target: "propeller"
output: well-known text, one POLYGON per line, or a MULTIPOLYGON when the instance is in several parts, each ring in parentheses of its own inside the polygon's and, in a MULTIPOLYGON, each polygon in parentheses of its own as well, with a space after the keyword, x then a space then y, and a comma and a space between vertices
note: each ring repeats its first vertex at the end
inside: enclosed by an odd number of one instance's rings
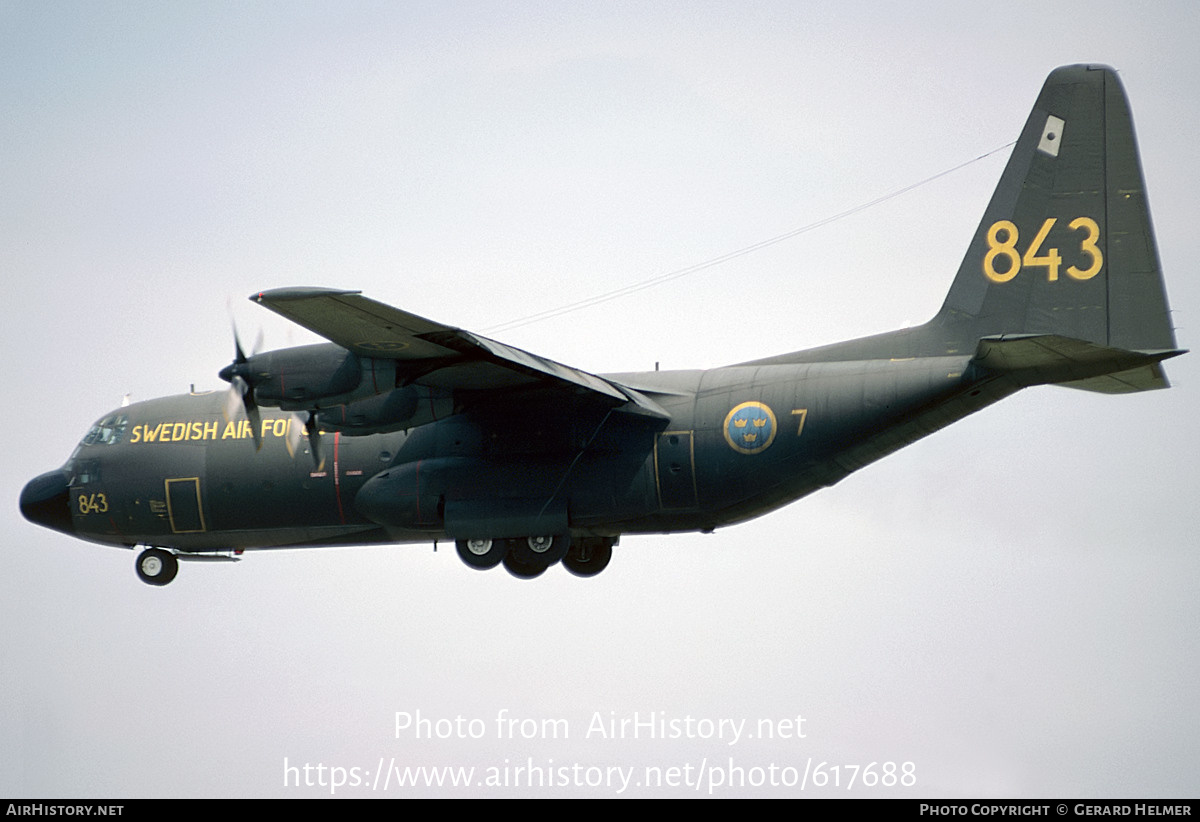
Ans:
MULTIPOLYGON (((219 377, 230 383, 230 389, 227 394, 224 411, 227 420, 231 420, 236 416, 239 405, 243 408, 250 423, 256 450, 260 450, 262 446, 261 413, 255 399, 249 360, 244 351, 235 324, 233 324, 233 333, 235 345, 235 360, 219 372, 219 377)), ((260 329, 251 357, 262 344, 262 333, 260 329)))
MULTIPOLYGON (((261 450, 263 443, 261 414, 254 392, 254 373, 249 362, 262 346, 263 335, 260 329, 250 355, 246 355, 235 323, 231 320, 235 349, 234 361, 219 372, 220 378, 231 384, 225 400, 224 414, 227 421, 235 418, 241 408, 250 422, 256 450, 261 450)), ((311 409, 303 425, 308 438, 311 452, 316 469, 320 470, 323 461, 320 452, 320 436, 317 412, 311 409)), ((300 432, 300 417, 293 414, 293 424, 289 425, 288 444, 290 453, 294 453, 299 444, 300 432)))

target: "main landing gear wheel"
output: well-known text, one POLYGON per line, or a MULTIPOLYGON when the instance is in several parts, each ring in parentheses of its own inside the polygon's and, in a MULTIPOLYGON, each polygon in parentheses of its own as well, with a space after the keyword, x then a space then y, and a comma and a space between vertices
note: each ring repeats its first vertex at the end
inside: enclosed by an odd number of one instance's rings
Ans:
POLYGON ((456 540, 456 550, 461 560, 467 565, 475 569, 484 570, 492 568, 499 564, 507 555, 509 546, 507 540, 478 539, 456 540))
POLYGON ((548 566, 540 557, 528 558, 516 550, 510 550, 504 557, 503 562, 505 569, 512 575, 520 579, 531 579, 541 575, 548 566))
POLYGON ((605 569, 611 559, 614 540, 607 538, 590 537, 577 539, 573 542, 562 561, 563 566, 572 574, 582 577, 589 577, 598 574, 605 569))
POLYGON ((555 535, 533 536, 526 538, 514 539, 510 552, 525 564, 538 564, 548 568, 563 559, 572 543, 569 534, 555 535))
POLYGON ((139 555, 135 564, 135 569, 138 576, 145 583, 156 586, 164 586, 171 582, 175 577, 178 571, 178 561, 173 553, 157 548, 148 548, 139 555))

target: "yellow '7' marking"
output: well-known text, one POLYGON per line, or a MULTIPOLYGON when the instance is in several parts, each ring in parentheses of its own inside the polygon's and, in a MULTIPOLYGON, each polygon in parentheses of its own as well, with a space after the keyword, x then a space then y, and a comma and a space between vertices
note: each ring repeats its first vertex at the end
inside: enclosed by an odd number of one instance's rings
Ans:
POLYGON ((799 417, 798 424, 797 437, 802 433, 805 423, 808 411, 808 409, 792 409, 791 414, 799 417))
MULTIPOLYGON (((1019 232, 1015 224, 1008 220, 1000 220, 990 226, 986 236, 988 249, 983 259, 983 272, 988 279, 996 283, 1006 283, 1016 277, 1023 267, 1044 267, 1047 272, 1047 281, 1052 282, 1058 281, 1062 258, 1057 248, 1051 248, 1041 255, 1041 248, 1057 218, 1047 218, 1023 254, 1018 250, 1019 232), (1003 271, 997 267, 997 260, 1004 260, 1003 271)), ((1080 242, 1079 250, 1091 261, 1086 269, 1081 269, 1073 265, 1067 268, 1067 273, 1071 278, 1081 281, 1090 279, 1100 272, 1103 264, 1103 255, 1098 245, 1100 230, 1096 221, 1088 217, 1077 217, 1067 225, 1073 230, 1084 230, 1088 233, 1080 242)))

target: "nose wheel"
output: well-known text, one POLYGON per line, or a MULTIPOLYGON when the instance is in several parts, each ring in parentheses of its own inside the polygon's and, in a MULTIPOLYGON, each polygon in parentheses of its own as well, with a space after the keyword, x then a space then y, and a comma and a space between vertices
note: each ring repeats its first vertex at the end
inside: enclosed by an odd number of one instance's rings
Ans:
POLYGON ((171 552, 158 548, 149 548, 140 553, 136 561, 135 568, 138 578, 149 585, 164 586, 171 582, 175 577, 178 571, 178 560, 171 552))

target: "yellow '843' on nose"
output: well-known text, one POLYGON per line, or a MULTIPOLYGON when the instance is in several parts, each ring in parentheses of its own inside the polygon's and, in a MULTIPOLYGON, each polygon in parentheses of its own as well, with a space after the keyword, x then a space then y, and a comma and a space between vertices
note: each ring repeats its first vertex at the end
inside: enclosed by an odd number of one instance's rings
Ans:
MULTIPOLYGON (((994 283, 1010 282, 1023 268, 1042 267, 1046 269, 1048 281, 1057 282, 1062 261, 1058 248, 1050 248, 1043 255, 1041 248, 1057 218, 1048 218, 1043 223, 1033 240, 1022 254, 1018 248, 1019 234, 1017 226, 1009 220, 996 221, 987 231, 988 250, 983 259, 983 274, 994 283)), ((1079 245, 1079 253, 1086 257, 1089 264, 1083 270, 1072 264, 1066 270, 1067 275, 1076 280, 1087 280, 1099 273, 1103 264, 1103 255, 1098 245, 1100 230, 1096 221, 1088 217, 1078 217, 1068 224, 1069 229, 1086 231, 1079 245)))

